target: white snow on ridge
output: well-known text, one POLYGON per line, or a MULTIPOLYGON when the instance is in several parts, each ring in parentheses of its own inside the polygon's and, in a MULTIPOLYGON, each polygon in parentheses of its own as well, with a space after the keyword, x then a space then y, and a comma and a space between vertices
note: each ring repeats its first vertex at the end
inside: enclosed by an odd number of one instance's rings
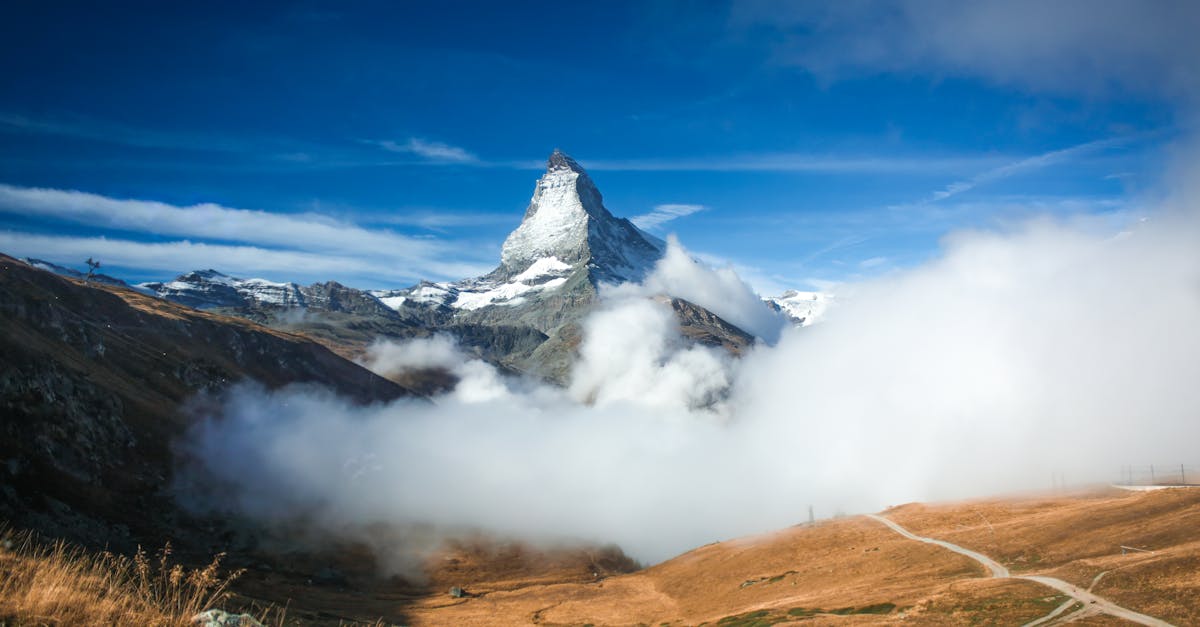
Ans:
POLYGON ((457 297, 459 290, 451 283, 433 283, 424 282, 412 288, 396 290, 372 290, 367 292, 392 310, 397 310, 409 301, 422 305, 438 306, 449 304, 457 297))
POLYGON ((240 294, 262 303, 277 305, 296 305, 302 301, 298 288, 295 284, 274 282, 258 278, 236 281, 233 286, 240 294))
POLYGON ((833 295, 819 292, 802 292, 794 290, 790 290, 777 297, 766 297, 762 299, 766 302, 776 306, 799 326, 809 326, 819 321, 832 303, 833 295))
POLYGON ((538 182, 531 204, 534 209, 532 215, 527 215, 518 228, 509 235, 502 248, 502 264, 511 267, 537 257, 546 258, 559 251, 565 243, 575 244, 586 240, 587 234, 588 214, 578 194, 576 182, 581 174, 567 167, 557 167, 549 170, 538 182))
POLYGON ((514 277, 513 280, 520 282, 527 282, 546 275, 557 274, 570 270, 572 266, 559 260, 557 257, 549 256, 540 258, 534 262, 524 271, 514 277))
POLYGON ((506 283, 489 290, 481 292, 460 292, 457 300, 451 305, 457 309, 473 310, 504 301, 508 301, 534 289, 533 287, 522 283, 506 283))
POLYGON ((244 301, 284 307, 304 307, 304 298, 297 284, 276 282, 258 278, 244 279, 233 277, 211 270, 201 270, 184 275, 165 283, 144 283, 134 286, 139 291, 170 299, 187 298, 190 305, 202 308, 214 306, 240 306, 236 299, 240 298, 244 301), (231 298, 230 291, 237 296, 231 298))
POLYGON ((538 259, 526 270, 505 283, 475 280, 467 280, 457 283, 432 283, 424 282, 412 288, 400 290, 374 290, 369 293, 389 308, 397 310, 407 302, 427 306, 446 306, 464 310, 473 310, 493 305, 515 305, 524 302, 524 296, 553 290, 564 284, 567 279, 564 275, 574 268, 553 256, 538 259))
POLYGON ((515 305, 524 302, 524 296, 536 292, 552 291, 566 282, 566 277, 559 277, 538 285, 531 285, 520 282, 512 282, 499 285, 485 291, 460 291, 457 299, 451 306, 459 309, 473 310, 492 305, 515 305))
POLYGON ((432 284, 426 283, 419 286, 408 294, 409 298, 421 304, 442 304, 449 300, 451 296, 455 294, 457 290, 448 284, 432 284))
POLYGON ((405 296, 380 296, 373 294, 377 299, 390 309, 398 310, 408 298, 405 296))

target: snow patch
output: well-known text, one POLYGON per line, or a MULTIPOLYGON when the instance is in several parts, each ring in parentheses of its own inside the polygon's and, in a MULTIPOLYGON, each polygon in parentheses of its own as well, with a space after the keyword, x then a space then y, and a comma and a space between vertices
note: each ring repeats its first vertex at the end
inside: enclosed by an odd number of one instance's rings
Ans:
POLYGON ((524 271, 514 277, 514 280, 520 282, 528 282, 534 279, 547 275, 560 273, 572 269, 571 265, 561 261, 555 256, 539 258, 524 271))
POLYGON ((799 326, 809 326, 821 320, 832 303, 834 296, 830 294, 818 292, 804 292, 793 290, 789 290, 776 297, 768 297, 763 299, 769 306, 773 305, 790 318, 799 326))
POLYGON ((408 298, 405 296, 390 296, 384 297, 376 296, 376 298, 386 306, 394 310, 398 310, 408 298))

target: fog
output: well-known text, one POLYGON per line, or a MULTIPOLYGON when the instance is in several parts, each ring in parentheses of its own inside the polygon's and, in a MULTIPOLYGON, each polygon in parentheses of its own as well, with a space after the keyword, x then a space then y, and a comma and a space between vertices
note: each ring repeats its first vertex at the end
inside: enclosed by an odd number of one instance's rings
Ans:
MULTIPOLYGON (((223 486, 218 505, 270 522, 304 517, 317 530, 352 537, 370 525, 433 525, 441 534, 476 529, 537 541, 580 540, 617 543, 634 557, 654 563, 700 544, 802 522, 812 504, 818 516, 873 511, 901 502, 978 496, 1050 487, 1053 472, 1074 483, 1115 480, 1124 463, 1195 462, 1200 421, 1200 224, 1186 194, 1140 217, 1044 218, 992 230, 951 233, 936 258, 925 265, 840 289, 838 303, 816 326, 782 330, 773 346, 763 341, 741 359, 682 341, 668 306, 647 296, 671 289, 744 324, 771 320, 756 317, 757 297, 729 271, 712 271, 694 262, 677 243, 645 284, 604 289, 601 306, 587 320, 573 379, 566 389, 502 377, 488 365, 468 359, 448 338, 376 344, 364 363, 384 374, 430 365, 452 370, 462 379, 456 389, 430 401, 410 400, 362 407, 310 387, 268 392, 250 385, 234 389, 217 410, 203 415, 183 444, 199 459, 214 462, 189 471, 193 482, 223 486)), ((388 547, 395 565, 414 547, 388 547)))

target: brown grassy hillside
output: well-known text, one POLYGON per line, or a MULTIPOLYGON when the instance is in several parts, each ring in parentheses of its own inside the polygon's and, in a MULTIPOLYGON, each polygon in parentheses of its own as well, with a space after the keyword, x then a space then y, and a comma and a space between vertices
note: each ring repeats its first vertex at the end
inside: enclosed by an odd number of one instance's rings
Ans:
MULTIPOLYGON (((534 583, 513 589, 477 585, 478 597, 456 600, 441 594, 419 599, 404 610, 412 625, 618 625, 915 624, 938 625, 1019 625, 1049 613, 1068 598, 1042 585, 1018 579, 989 579, 981 565, 941 548, 905 539, 869 518, 851 517, 791 528, 774 534, 708 545, 643 571, 586 583, 534 583)), ((1105 598, 1178 625, 1200 624, 1200 523, 1200 489, 1138 493, 1103 490, 1064 496, 993 500, 941 505, 907 505, 886 513, 918 534, 949 540, 988 554, 1020 573, 1045 573, 1088 585, 1099 572, 1108 571, 1093 590, 1105 598), (1121 552, 1121 543, 1152 548, 1154 553, 1121 552)), ((1100 615, 1076 624, 1126 624, 1100 615)))

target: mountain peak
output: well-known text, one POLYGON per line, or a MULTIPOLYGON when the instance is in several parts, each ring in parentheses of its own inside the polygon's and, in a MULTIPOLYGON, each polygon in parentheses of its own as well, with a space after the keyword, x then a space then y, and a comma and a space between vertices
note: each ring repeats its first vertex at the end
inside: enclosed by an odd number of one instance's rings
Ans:
POLYGON ((549 157, 547 163, 547 171, 560 170, 569 170, 581 174, 586 174, 583 168, 573 159, 559 148, 555 148, 549 157))
POLYGON ((585 264, 592 270, 594 280, 617 281, 640 280, 661 254, 661 242, 641 232, 626 219, 615 217, 604 205, 600 192, 581 166, 558 148, 548 158, 546 173, 537 181, 534 193, 520 226, 509 235, 502 248, 501 265, 491 276, 505 280, 525 272, 536 263, 552 263, 576 267, 585 264))

